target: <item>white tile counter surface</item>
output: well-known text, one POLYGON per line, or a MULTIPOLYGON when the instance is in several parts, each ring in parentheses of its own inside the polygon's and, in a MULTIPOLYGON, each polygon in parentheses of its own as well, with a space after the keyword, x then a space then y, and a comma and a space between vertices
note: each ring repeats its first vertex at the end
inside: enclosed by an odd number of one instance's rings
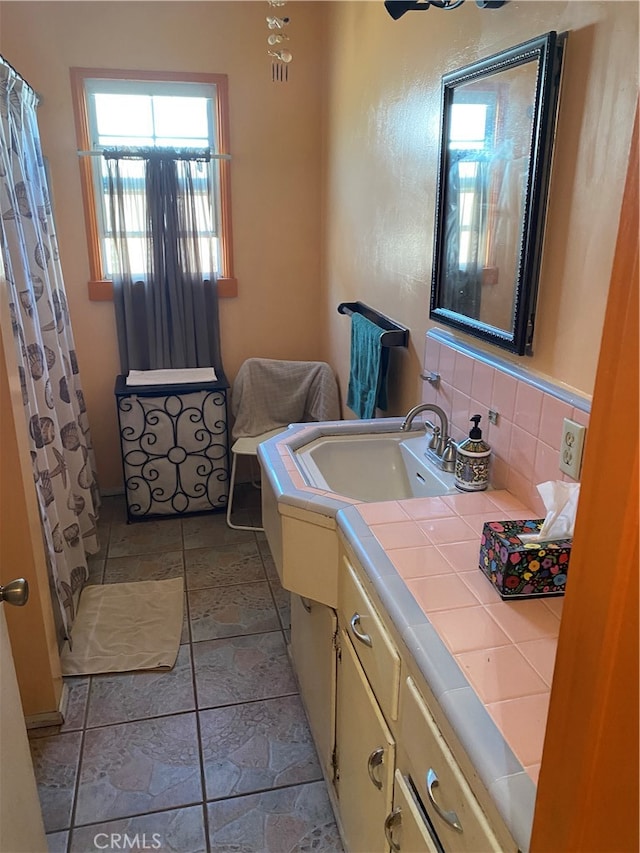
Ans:
POLYGON ((348 432, 387 432, 400 427, 400 418, 296 426, 259 447, 260 460, 279 502, 332 517, 357 555, 394 624, 409 649, 522 851, 528 849, 562 606, 562 597, 505 602, 477 566, 483 522, 537 517, 506 490, 365 504, 308 487, 295 465, 291 452, 323 435, 348 432))

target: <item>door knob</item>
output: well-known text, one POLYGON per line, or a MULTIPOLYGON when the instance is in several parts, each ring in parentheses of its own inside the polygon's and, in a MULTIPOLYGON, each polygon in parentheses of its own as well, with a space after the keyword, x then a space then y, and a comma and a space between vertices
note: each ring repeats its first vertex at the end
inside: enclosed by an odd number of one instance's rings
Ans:
POLYGON ((0 585, 0 602, 5 602, 11 605, 18 606, 22 606, 26 604, 29 596, 29 588, 27 580, 23 578, 19 578, 12 581, 4 586, 0 585))

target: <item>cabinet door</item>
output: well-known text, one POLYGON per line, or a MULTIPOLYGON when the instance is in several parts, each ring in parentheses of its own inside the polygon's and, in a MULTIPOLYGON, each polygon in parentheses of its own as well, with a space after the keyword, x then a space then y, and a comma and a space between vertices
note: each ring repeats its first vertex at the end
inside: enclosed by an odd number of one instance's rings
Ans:
POLYGON ((394 808, 385 821, 385 830, 388 842, 393 853, 441 853, 442 849, 434 839, 432 831, 427 824, 427 820, 408 781, 399 770, 395 771, 394 808))
POLYGON ((393 779, 395 759, 395 744, 348 636, 341 630, 340 635, 341 652, 338 665, 336 728, 337 774, 336 786, 342 827, 348 853, 387 853, 389 846, 385 839, 384 822, 392 807, 393 779))
POLYGON ((333 773, 331 761, 334 742, 335 711, 336 659, 334 643, 337 621, 335 611, 320 603, 291 594, 291 652, 301 694, 319 757, 326 775, 331 778, 333 773))

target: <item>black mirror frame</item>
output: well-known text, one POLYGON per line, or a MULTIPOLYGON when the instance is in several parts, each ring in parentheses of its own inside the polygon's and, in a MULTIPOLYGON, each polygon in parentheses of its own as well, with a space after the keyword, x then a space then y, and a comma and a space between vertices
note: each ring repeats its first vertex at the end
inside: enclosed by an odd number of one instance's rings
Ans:
POLYGON ((442 76, 441 99, 441 127, 439 169, 437 179, 433 270, 430 309, 431 319, 484 340, 518 355, 532 355, 534 325, 554 139, 558 109, 563 55, 567 34, 552 31, 514 47, 442 76), (522 237, 518 255, 512 330, 508 332, 443 307, 441 303, 445 229, 444 230, 450 108, 455 87, 531 61, 538 63, 529 165, 524 205, 522 237))

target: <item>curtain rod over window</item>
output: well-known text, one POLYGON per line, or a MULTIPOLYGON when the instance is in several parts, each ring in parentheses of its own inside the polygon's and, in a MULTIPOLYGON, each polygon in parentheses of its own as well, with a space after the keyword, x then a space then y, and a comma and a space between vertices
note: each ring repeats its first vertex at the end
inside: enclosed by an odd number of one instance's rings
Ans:
MULTIPOLYGON (((78 150, 77 153, 80 157, 88 156, 93 157, 105 157, 105 149, 97 149, 95 150, 78 150)), ((230 160, 232 159, 230 154, 221 154, 215 153, 213 149, 208 149, 208 155, 210 159, 217 160, 230 160)), ((146 154, 138 153, 139 154, 129 153, 121 156, 126 156, 132 158, 148 156, 146 154)), ((162 153, 163 149, 157 149, 158 153, 162 153)), ((181 159, 188 159, 186 156, 181 159)), ((147 151, 150 149, 145 149, 143 150, 147 151)), ((176 155, 180 158, 180 154, 176 155)))

